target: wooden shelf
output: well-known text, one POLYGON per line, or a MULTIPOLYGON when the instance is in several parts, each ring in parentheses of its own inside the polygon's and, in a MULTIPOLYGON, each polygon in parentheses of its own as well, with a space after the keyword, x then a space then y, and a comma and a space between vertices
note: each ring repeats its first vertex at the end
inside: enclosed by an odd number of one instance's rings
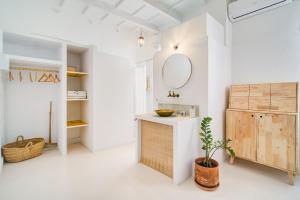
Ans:
POLYGON ((71 71, 67 71, 67 76, 72 77, 82 77, 88 75, 88 73, 84 72, 79 72, 71 71))
POLYGON ((73 99, 69 98, 69 99, 66 100, 68 101, 88 101, 88 99, 73 99))
POLYGON ((67 121, 67 128, 75 128, 84 127, 88 126, 88 124, 80 120, 76 120, 72 121, 67 121))

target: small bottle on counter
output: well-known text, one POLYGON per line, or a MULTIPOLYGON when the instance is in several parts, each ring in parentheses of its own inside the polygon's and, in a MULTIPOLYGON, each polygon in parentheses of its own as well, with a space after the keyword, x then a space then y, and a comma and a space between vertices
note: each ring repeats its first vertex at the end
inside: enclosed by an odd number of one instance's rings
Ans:
POLYGON ((196 113, 194 105, 193 107, 192 105, 189 111, 189 116, 191 117, 195 117, 196 113))

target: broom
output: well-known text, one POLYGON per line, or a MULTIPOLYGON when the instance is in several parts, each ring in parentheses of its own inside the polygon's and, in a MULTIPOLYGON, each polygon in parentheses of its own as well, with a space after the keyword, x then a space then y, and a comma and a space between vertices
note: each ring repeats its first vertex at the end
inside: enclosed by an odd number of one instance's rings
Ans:
POLYGON ((49 129, 48 144, 47 142, 45 148, 48 149, 56 148, 57 147, 57 143, 52 143, 52 101, 50 101, 49 116, 49 129))

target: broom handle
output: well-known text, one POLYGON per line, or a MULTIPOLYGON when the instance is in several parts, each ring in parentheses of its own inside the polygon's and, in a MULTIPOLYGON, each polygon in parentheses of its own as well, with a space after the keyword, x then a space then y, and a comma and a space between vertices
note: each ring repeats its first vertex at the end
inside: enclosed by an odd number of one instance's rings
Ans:
POLYGON ((50 101, 50 105, 49 116, 49 144, 53 143, 52 142, 51 133, 52 129, 51 131, 52 121, 52 101, 50 101))

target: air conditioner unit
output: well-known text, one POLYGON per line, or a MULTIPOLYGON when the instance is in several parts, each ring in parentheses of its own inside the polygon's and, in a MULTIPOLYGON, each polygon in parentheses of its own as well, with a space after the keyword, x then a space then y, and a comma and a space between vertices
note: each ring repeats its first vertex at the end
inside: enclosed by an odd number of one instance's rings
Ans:
POLYGON ((293 1, 291 0, 238 0, 233 2, 228 5, 228 11, 229 17, 233 23, 234 22, 259 14, 260 14, 269 10, 271 10, 290 3, 293 1))

